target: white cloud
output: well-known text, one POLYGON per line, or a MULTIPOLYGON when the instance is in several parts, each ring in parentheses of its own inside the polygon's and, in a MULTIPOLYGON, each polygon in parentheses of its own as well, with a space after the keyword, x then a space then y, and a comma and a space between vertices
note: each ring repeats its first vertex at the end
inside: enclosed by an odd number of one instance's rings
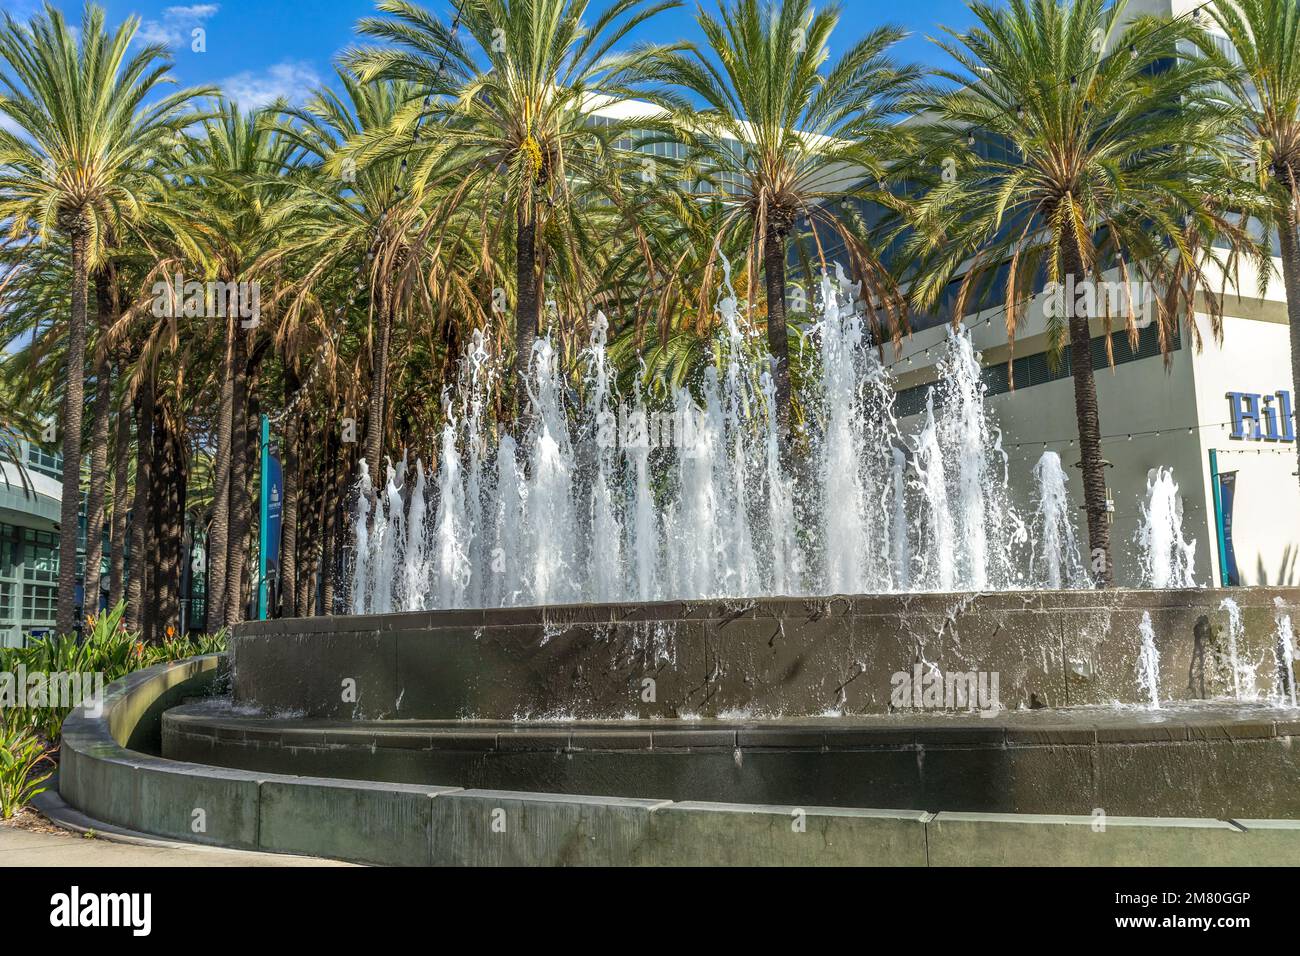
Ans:
POLYGON ((261 71, 244 71, 225 80, 219 85, 225 94, 245 109, 255 109, 266 105, 281 97, 294 103, 306 97, 321 82, 319 76, 309 63, 287 61, 272 65, 261 71))
POLYGON ((196 4, 187 6, 174 6, 165 9, 163 15, 197 19, 206 19, 216 14, 221 7, 217 4, 196 4))
POLYGON ((142 43, 154 43, 174 47, 189 44, 191 37, 191 31, 196 27, 202 26, 207 20, 216 15, 220 8, 220 4, 195 4, 184 6, 172 6, 164 9, 159 20, 150 19, 142 21, 135 41, 142 43))

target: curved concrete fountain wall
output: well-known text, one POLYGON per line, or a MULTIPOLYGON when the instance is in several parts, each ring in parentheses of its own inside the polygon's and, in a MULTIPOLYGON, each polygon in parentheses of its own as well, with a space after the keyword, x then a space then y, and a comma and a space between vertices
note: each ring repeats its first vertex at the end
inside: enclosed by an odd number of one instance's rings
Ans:
MULTIPOLYGON (((889 712, 895 676, 925 662, 948 672, 997 673, 1002 708, 1146 702, 1135 680, 1142 614, 1150 612, 1160 653, 1161 700, 1203 699, 1224 692, 1227 673, 1215 663, 1224 653, 1224 592, 1200 589, 1175 591, 1088 591, 928 594, 516 608, 277 620, 239 625, 232 638, 233 692, 236 703, 324 718, 535 719, 554 717, 589 719, 743 716, 786 717, 889 712)), ((1273 687, 1274 598, 1300 609, 1300 588, 1233 590, 1245 624, 1238 655, 1267 663, 1260 671, 1266 691, 1273 687)))
POLYGON ((1100 828, 1095 817, 747 805, 446 788, 263 773, 166 760, 132 748, 156 744, 162 711, 212 687, 220 659, 205 657, 141 671, 109 686, 102 713, 77 711, 64 724, 59 788, 64 799, 91 817, 143 832, 204 843, 334 857, 386 864, 495 864, 978 865, 1156 864, 1287 865, 1300 860, 1300 822, 1289 820, 1230 820, 1108 817, 1100 828), (204 827, 194 827, 201 809, 204 827))
POLYGON ((1292 745, 1300 730, 1300 715, 1288 708, 1218 703, 1155 713, 1145 709, 1011 712, 993 719, 951 715, 745 721, 642 721, 543 723, 432 721, 346 721, 259 717, 208 704, 174 708, 163 715, 163 754, 174 759, 252 770, 417 784, 431 782, 468 788, 633 797, 649 794, 674 801, 1087 815, 1099 807, 1113 815, 1196 817, 1300 817, 1300 750, 1292 745))

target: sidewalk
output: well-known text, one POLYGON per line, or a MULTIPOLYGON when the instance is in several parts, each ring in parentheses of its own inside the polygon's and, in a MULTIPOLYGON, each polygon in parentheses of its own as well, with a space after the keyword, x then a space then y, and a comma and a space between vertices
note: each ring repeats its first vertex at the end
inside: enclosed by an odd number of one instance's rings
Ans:
POLYGON ((49 828, 35 829, 0 824, 0 870, 12 867, 249 867, 348 866, 338 861, 158 841, 149 845, 120 842, 100 837, 89 837, 58 830, 51 832, 49 828))

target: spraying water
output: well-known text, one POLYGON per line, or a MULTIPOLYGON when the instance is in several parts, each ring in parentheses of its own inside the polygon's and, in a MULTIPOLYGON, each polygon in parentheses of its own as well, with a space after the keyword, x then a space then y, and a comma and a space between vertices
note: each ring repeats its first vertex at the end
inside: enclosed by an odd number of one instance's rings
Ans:
POLYGON ((1155 589, 1195 587, 1194 573, 1195 539, 1188 541, 1184 536, 1182 528, 1182 500, 1171 469, 1155 468, 1148 473, 1146 498, 1142 507, 1143 523, 1138 534, 1143 580, 1145 585, 1155 589))
MULTIPOLYGON (((919 428, 907 435, 895 416, 895 381, 868 336, 859 289, 840 272, 823 278, 799 399, 803 417, 797 451, 783 448, 769 354, 727 279, 708 360, 683 384, 654 391, 641 375, 631 395, 619 396, 607 348, 608 321, 598 314, 571 378, 550 338, 538 338, 529 364, 527 428, 511 435, 490 420, 491 394, 502 373, 480 332, 470 337, 456 388, 446 397, 436 465, 426 478, 422 462, 408 483, 405 457, 377 490, 364 462, 357 482, 352 544, 351 607, 354 613, 466 607, 847 593, 1008 589, 1026 581, 1018 546, 1028 533, 1007 500, 1008 463, 986 405, 979 358, 966 331, 951 331, 919 428)), ((1086 586, 1059 461, 1045 456, 1035 471, 1039 488, 1031 577, 1053 587, 1086 586)), ((1172 478, 1160 471, 1149 497, 1149 536, 1164 587, 1190 583, 1190 552, 1173 520, 1172 478)))
POLYGON ((1291 615, 1286 612, 1282 598, 1275 598, 1276 644, 1280 676, 1279 697, 1288 701, 1293 709, 1297 706, 1297 693, 1295 685, 1295 640, 1291 615))
POLYGON ((1159 655, 1156 647, 1153 623, 1149 612, 1145 612, 1139 625, 1140 645, 1137 666, 1137 679, 1140 689, 1148 696, 1151 709, 1159 709, 1159 655))
POLYGON ((1219 607, 1227 614, 1227 651, 1234 697, 1239 700, 1254 700, 1258 698, 1256 686, 1256 668, 1249 661, 1242 659, 1240 647, 1244 631, 1242 612, 1236 601, 1231 598, 1224 598, 1219 607))
POLYGON ((1068 477, 1062 467, 1059 454, 1053 451, 1045 451, 1033 469, 1037 490, 1037 505, 1034 517, 1034 545, 1031 555, 1030 577, 1032 582, 1054 590, 1069 587, 1086 587, 1088 582, 1078 548, 1074 519, 1067 489, 1068 477))

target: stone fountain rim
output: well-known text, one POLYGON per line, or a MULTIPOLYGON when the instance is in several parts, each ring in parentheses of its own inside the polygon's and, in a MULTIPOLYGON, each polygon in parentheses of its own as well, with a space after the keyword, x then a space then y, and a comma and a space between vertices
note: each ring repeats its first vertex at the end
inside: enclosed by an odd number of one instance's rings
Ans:
POLYGON ((870 863, 894 865, 1113 864, 1134 861, 1186 865, 1281 864, 1293 862, 1300 847, 1300 820, 1234 820, 1110 817, 1100 837, 1094 817, 1015 814, 781 807, 479 790, 255 773, 163 759, 127 747, 154 730, 166 708, 212 685, 225 655, 208 655, 140 670, 108 686, 99 713, 80 708, 65 720, 59 789, 64 800, 90 817, 146 833, 208 844, 326 856, 374 863, 583 865, 729 863, 737 864, 870 863), (484 818, 494 808, 508 807, 544 824, 527 829, 546 838, 519 842, 503 857, 504 841, 485 834, 484 818), (788 823, 793 814, 805 814, 812 839, 797 838, 788 823), (193 808, 204 808, 205 828, 197 834, 193 826, 193 808))

